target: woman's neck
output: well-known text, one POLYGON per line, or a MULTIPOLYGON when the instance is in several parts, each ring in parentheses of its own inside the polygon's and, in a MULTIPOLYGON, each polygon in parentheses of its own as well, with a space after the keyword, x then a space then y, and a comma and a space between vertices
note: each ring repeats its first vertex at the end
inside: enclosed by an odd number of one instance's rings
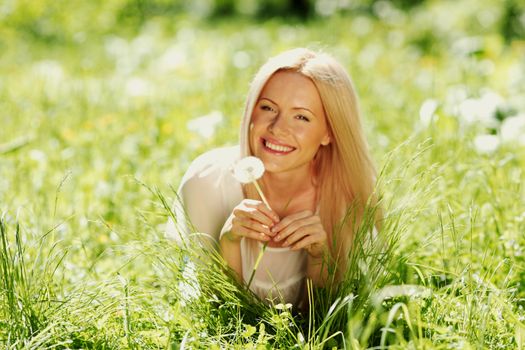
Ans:
POLYGON ((299 207, 305 207, 300 209, 315 209, 316 191, 313 179, 313 172, 310 166, 302 171, 294 171, 283 173, 275 173, 265 172, 261 180, 266 195, 273 209, 279 214, 284 215, 288 212, 287 208, 291 209, 299 207))

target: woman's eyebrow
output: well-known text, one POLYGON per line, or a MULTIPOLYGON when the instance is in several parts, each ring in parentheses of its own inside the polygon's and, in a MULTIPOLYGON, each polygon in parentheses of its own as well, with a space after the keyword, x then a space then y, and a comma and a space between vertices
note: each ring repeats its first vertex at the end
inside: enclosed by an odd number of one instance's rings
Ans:
POLYGON ((305 110, 312 114, 314 116, 316 116, 316 114, 312 111, 309 109, 305 107, 295 107, 292 109, 296 110, 300 109, 305 110))
POLYGON ((278 104, 269 98, 265 97, 261 97, 260 100, 267 100, 272 103, 276 105, 278 105, 278 104))

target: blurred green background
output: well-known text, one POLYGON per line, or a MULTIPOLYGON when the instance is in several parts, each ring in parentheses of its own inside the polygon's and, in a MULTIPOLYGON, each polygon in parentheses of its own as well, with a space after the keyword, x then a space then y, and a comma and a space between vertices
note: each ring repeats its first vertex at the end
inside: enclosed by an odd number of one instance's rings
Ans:
POLYGON ((323 0, 279 1, 275 0, 117 1, 14 1, 3 1, 0 7, 0 90, 2 173, 0 192, 3 206, 16 207, 30 196, 26 192, 33 187, 36 200, 42 200, 41 191, 57 187, 68 172, 72 174, 63 185, 83 189, 63 191, 62 196, 76 196, 64 210, 99 211, 106 217, 117 214, 109 208, 87 208, 88 198, 101 194, 111 203, 118 188, 114 183, 117 174, 132 174, 155 183, 176 185, 182 172, 195 155, 213 146, 237 143, 237 129, 247 87, 257 68, 269 57, 283 50, 298 46, 325 49, 342 62, 354 79, 362 104, 367 132, 379 166, 383 155, 411 135, 429 127, 436 111, 455 118, 461 127, 472 124, 480 136, 500 134, 501 121, 525 109, 524 52, 525 3, 515 0, 409 1, 323 0), (19 157, 31 160, 22 163, 19 157))

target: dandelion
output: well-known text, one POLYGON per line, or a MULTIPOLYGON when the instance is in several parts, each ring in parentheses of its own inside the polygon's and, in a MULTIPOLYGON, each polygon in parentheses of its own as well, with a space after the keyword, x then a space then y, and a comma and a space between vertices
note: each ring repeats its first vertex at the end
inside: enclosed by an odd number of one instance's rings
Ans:
MULTIPOLYGON (((263 192, 258 184, 257 180, 263 175, 265 169, 263 163, 258 157, 248 156, 238 161, 235 165, 233 169, 233 176, 240 182, 244 184, 252 183, 255 187, 259 195, 266 206, 270 209, 270 206, 263 192)), ((249 280, 247 286, 249 288, 254 277, 259 264, 269 242, 265 242, 262 247, 258 257, 254 266, 249 280)))
POLYGON ((244 184, 252 183, 255 187, 258 193, 265 204, 270 209, 268 202, 257 181, 263 174, 265 169, 262 161, 256 157, 250 156, 242 159, 238 161, 235 165, 233 169, 233 176, 240 182, 244 184))

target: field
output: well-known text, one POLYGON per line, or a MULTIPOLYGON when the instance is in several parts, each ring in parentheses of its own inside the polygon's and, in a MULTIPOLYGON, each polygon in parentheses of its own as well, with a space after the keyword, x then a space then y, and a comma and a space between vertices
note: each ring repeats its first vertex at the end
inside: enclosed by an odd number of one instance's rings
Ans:
POLYGON ((525 39, 500 33, 500 1, 427 1, 424 5, 403 11, 381 0, 369 11, 354 11, 301 21, 297 19, 203 18, 189 14, 154 15, 140 25, 108 23, 102 13, 81 5, 71 18, 54 11, 56 22, 23 22, 35 13, 19 11, 20 18, 0 17, 0 347, 8 349, 88 348, 92 349, 265 348, 428 349, 525 349, 525 60, 525 39), (192 158, 213 147, 236 144, 245 94, 256 69, 269 57, 285 49, 301 46, 324 50, 333 54, 350 71, 359 95, 369 144, 379 170, 385 222, 380 235, 388 247, 382 260, 367 252, 354 256, 344 288, 335 292, 315 291, 315 306, 309 316, 283 305, 268 306, 254 299, 221 270, 220 262, 201 266, 192 274, 186 259, 200 253, 198 247, 179 247, 164 237, 164 228, 179 181, 192 158))

